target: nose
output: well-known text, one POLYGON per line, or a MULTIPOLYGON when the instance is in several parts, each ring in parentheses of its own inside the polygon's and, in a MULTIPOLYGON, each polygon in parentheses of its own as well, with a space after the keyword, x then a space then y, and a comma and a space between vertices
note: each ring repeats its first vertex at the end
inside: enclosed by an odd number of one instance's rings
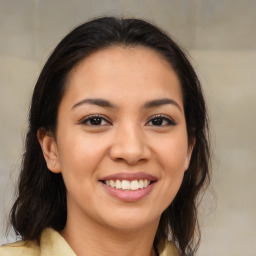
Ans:
POLYGON ((148 142, 145 137, 142 130, 134 125, 130 124, 123 127, 119 127, 116 132, 114 140, 110 148, 109 154, 113 161, 124 161, 129 164, 132 165, 138 164, 140 162, 144 162, 149 159, 151 155, 151 151, 148 145, 148 142))

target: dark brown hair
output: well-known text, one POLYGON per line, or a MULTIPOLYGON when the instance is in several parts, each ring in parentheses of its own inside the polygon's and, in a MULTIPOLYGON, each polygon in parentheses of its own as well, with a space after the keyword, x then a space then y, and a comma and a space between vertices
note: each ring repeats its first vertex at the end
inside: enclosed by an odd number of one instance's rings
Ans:
POLYGON ((171 204, 162 214, 155 239, 155 243, 162 239, 171 238, 176 244, 182 255, 193 255, 196 250, 200 236, 197 217, 198 197, 199 193, 209 181, 209 158, 208 121, 206 109, 201 87, 197 76, 195 72, 181 48, 165 33, 155 26, 147 22, 136 19, 126 19, 111 17, 106 17, 93 20, 78 26, 61 41, 50 56, 43 69, 36 84, 32 98, 29 119, 29 126, 26 138, 25 150, 19 179, 18 196, 12 208, 11 215, 11 223, 17 235, 24 239, 38 239, 43 229, 47 227, 51 227, 58 231, 62 230, 66 224, 67 212, 65 185, 61 174, 55 174, 48 170, 37 136, 38 129, 42 128, 54 134, 57 120, 58 107, 65 91, 69 72, 82 60, 94 52, 113 45, 129 46, 144 46, 153 49, 162 55, 171 65, 177 74, 181 83, 189 143, 195 142, 190 164, 185 174, 180 190, 171 204))

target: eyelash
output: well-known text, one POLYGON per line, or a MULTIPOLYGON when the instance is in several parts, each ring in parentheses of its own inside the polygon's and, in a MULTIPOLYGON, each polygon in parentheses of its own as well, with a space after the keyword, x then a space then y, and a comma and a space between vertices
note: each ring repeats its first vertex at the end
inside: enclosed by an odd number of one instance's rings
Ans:
MULTIPOLYGON (((84 125, 94 126, 107 126, 111 125, 111 122, 109 121, 104 117, 100 115, 91 115, 82 120, 80 123, 84 125), (89 124, 87 123, 93 121, 93 120, 97 122, 100 122, 100 124, 89 124), (102 121, 106 122, 106 124, 101 125, 102 121), (97 119, 99 120, 96 120, 97 119)), ((165 116, 165 115, 158 114, 150 118, 150 119, 146 124, 146 126, 149 126, 149 123, 154 121, 154 120, 158 119, 159 122, 160 120, 160 125, 154 124, 151 126, 173 126, 177 124, 177 123, 170 118, 165 116), (161 124, 165 121, 167 123, 164 125, 161 124)))
POLYGON ((167 124, 163 125, 159 124, 161 125, 152 125, 155 126, 173 126, 178 124, 175 121, 168 117, 164 115, 160 114, 159 114, 157 115, 156 115, 150 118, 150 120, 148 121, 146 125, 148 125, 148 123, 153 121, 154 120, 158 119, 162 121, 160 122, 166 121, 167 124))
POLYGON ((111 122, 109 121, 104 117, 100 115, 92 115, 87 117, 81 121, 81 124, 93 126, 106 126, 111 125, 111 122), (102 120, 106 122, 107 124, 102 125, 100 124, 88 124, 88 122, 93 120, 94 119, 100 119, 100 122, 102 122, 102 120))

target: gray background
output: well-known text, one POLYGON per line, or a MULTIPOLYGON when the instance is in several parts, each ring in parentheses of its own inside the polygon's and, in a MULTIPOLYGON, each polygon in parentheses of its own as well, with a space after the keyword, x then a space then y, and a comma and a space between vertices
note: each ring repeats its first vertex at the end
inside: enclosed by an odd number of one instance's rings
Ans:
MULTIPOLYGON (((256 107, 255 101, 256 93, 256 29, 256 0, 250 0, 106 0, 0 0, 0 187, 0 244, 7 241, 4 232, 7 214, 13 198, 13 184, 17 178, 26 128, 28 105, 32 90, 43 64, 59 40, 75 26, 93 17, 105 14, 111 14, 144 18, 156 23, 171 34, 189 50, 192 61, 201 79, 208 103, 211 119, 213 155, 213 189, 209 189, 200 209, 200 215, 203 235, 198 255, 217 256, 238 255, 256 256, 256 199, 256 166, 255 162, 256 150, 256 137, 255 133, 256 119, 255 113, 256 107)), ((14 238, 9 237, 9 241, 14 238)))

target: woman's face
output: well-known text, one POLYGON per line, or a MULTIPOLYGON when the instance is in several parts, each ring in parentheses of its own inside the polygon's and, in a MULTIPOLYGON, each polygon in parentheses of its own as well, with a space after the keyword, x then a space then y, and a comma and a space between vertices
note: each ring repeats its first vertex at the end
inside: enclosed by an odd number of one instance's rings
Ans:
POLYGON ((134 229, 157 224, 163 211, 169 206, 178 191, 182 181, 184 173, 188 167, 191 153, 188 143, 180 83, 176 74, 167 61, 158 53, 151 49, 143 47, 120 47, 116 46, 99 51, 84 59, 70 74, 67 88, 59 107, 56 138, 48 148, 52 153, 52 158, 47 160, 49 168, 54 172, 61 172, 67 189, 68 221, 83 221, 102 225, 108 227, 126 229, 134 229))

